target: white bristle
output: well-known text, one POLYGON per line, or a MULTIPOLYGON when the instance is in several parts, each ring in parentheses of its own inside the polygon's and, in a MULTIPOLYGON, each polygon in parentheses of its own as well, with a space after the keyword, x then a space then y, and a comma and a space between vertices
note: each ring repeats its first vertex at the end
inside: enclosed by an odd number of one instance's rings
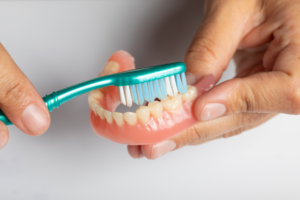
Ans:
POLYGON ((125 86, 125 90, 126 104, 129 108, 130 107, 132 106, 132 98, 130 88, 130 86, 125 86))
POLYGON ((126 107, 126 99, 125 98, 123 86, 121 86, 117 89, 119 89, 119 96, 121 103, 125 105, 126 107))
POLYGON ((175 97, 178 93, 178 90, 176 85, 175 76, 171 76, 170 79, 172 90, 175 97))
POLYGON ((131 107, 133 103, 134 102, 140 105, 142 105, 144 101, 144 100, 149 101, 155 100, 152 98, 158 98, 162 99, 163 98, 167 95, 174 97, 178 94, 178 87, 181 91, 183 86, 178 86, 177 87, 176 81, 176 77, 178 80, 178 77, 173 76, 169 76, 171 77, 166 77, 160 80, 159 79, 155 86, 154 82, 149 81, 147 86, 151 86, 150 91, 146 91, 144 90, 149 88, 143 88, 145 87, 144 83, 139 84, 131 86, 121 86, 117 89, 119 89, 119 96, 121 103, 128 107, 131 107), (132 87, 137 90, 136 91, 132 91, 132 87), (146 94, 144 93, 147 92, 146 94))
POLYGON ((169 77, 165 77, 164 80, 167 94, 172 97, 174 97, 173 91, 172 90, 170 81, 169 77))

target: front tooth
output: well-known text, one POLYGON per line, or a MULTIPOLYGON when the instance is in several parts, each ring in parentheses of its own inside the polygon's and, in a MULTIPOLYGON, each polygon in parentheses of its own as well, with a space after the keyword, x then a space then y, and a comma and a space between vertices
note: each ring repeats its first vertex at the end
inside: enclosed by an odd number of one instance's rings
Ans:
POLYGON ((137 122, 137 114, 135 113, 129 112, 127 112, 123 114, 124 120, 130 125, 135 125, 137 122))
POLYGON ((97 90, 94 90, 90 92, 89 91, 89 96, 91 96, 98 100, 102 99, 103 98, 103 94, 99 89, 95 89, 97 90))
POLYGON ((145 106, 142 106, 140 107, 136 110, 137 116, 140 122, 144 124, 145 124, 149 121, 150 117, 150 111, 149 107, 145 106))
POLYGON ((187 90, 186 94, 182 95, 182 99, 185 101, 190 101, 194 100, 197 96, 197 89, 193 86, 188 86, 188 92, 187 90))
POLYGON ((166 100, 162 102, 164 109, 168 111, 175 111, 179 109, 180 109, 180 108, 182 105, 182 95, 177 95, 177 96, 169 100, 166 100))
POLYGON ((112 116, 118 126, 123 126, 124 125, 124 121, 123 114, 118 112, 114 112, 113 111, 112 116))
POLYGON ((110 125, 113 121, 112 114, 110 111, 104 110, 103 113, 105 118, 110 125))
POLYGON ((163 110, 163 104, 161 102, 155 101, 153 103, 149 103, 148 106, 150 110, 151 115, 156 118, 158 118, 162 116, 163 110))

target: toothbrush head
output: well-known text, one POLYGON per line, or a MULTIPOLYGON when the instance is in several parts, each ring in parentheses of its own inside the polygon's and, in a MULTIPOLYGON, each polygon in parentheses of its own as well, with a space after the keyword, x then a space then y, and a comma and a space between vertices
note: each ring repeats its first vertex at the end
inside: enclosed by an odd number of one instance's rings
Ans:
POLYGON ((122 77, 116 81, 114 85, 118 87, 119 91, 119 95, 121 103, 129 107, 132 107, 133 102, 139 105, 143 105, 144 101, 153 102, 157 98, 162 100, 168 95, 172 97, 177 96, 178 92, 182 94, 186 93, 188 89, 185 74, 186 69, 186 65, 182 62, 178 62, 169 64, 137 69, 123 72, 117 74, 122 77))

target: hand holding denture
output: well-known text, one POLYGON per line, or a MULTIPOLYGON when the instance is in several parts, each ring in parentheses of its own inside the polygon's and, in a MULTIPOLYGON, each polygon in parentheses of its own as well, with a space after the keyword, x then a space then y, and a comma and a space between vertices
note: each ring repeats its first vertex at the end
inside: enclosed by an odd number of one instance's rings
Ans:
POLYGON ((233 56, 236 64, 236 77, 218 85, 198 97, 192 111, 195 115, 198 123, 165 141, 151 145, 128 145, 128 153, 135 158, 140 158, 144 156, 150 159, 155 159, 169 152, 187 145, 196 145, 219 138, 233 136, 260 125, 279 113, 294 114, 300 114, 300 12, 300 2, 289 0, 245 0, 241 1, 233 0, 224 1, 220 0, 210 0, 206 2, 204 19, 184 59, 187 66, 187 75, 188 83, 192 85, 198 82, 205 82, 206 77, 212 75, 217 83, 233 56))

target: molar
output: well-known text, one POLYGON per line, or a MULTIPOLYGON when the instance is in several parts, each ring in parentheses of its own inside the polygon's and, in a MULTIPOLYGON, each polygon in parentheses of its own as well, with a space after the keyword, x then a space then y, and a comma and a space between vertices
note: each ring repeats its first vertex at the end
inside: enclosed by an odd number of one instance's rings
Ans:
POLYGON ((173 98, 167 95, 162 101, 162 102, 165 101, 172 99, 173 98))
POLYGON ((118 72, 119 68, 119 64, 117 62, 113 61, 108 61, 110 62, 107 62, 104 68, 100 74, 98 75, 99 77, 108 75, 113 74, 118 72))
POLYGON ((111 124, 113 122, 112 113, 110 111, 104 110, 103 112, 104 116, 109 124, 111 124))
POLYGON ((89 96, 93 97, 98 100, 99 100, 103 98, 103 93, 98 89, 94 90, 90 92, 89 91, 89 96))
POLYGON ((153 103, 149 103, 148 106, 150 110, 151 115, 156 118, 158 118, 162 116, 163 110, 163 104, 161 102, 155 101, 153 103))
POLYGON ((101 116, 100 117, 103 121, 105 117, 104 116, 104 112, 103 114, 104 110, 104 109, 98 105, 97 104, 96 108, 95 112, 96 111, 95 113, 99 115, 97 116, 101 116))
POLYGON ((140 122, 144 124, 145 124, 149 121, 150 117, 150 108, 146 106, 142 106, 140 107, 136 110, 136 112, 137 116, 140 122))
POLYGON ((190 101, 194 100, 197 96, 197 89, 193 86, 188 86, 188 92, 187 90, 186 94, 182 95, 182 99, 185 101, 190 101))
POLYGON ((135 113, 129 112, 127 112, 123 114, 124 120, 130 125, 135 125, 137 122, 137 114, 135 113))
POLYGON ((93 97, 89 96, 88 98, 88 102, 91 109, 91 111, 92 109, 95 113, 96 111, 97 104, 96 101, 93 97))
POLYGON ((124 121, 123 114, 118 112, 114 112, 113 111, 112 116, 118 126, 123 126, 124 125, 124 121))
POLYGON ((164 109, 168 111, 175 111, 179 109, 180 109, 180 108, 182 105, 182 95, 177 95, 177 96, 169 100, 166 100, 162 102, 164 109))

